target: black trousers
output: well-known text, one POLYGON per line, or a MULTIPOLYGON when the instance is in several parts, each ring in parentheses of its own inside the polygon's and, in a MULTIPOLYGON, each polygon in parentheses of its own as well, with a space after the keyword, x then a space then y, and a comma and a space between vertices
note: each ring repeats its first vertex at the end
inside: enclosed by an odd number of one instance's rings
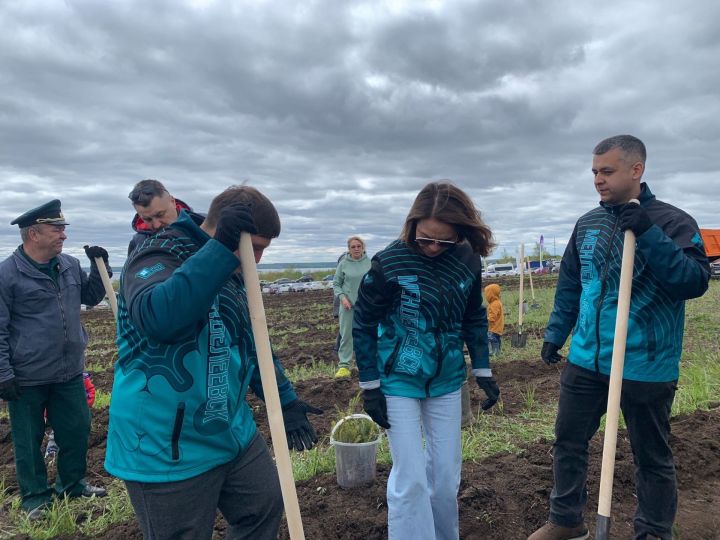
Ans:
MULTIPOLYGON (((621 397, 621 408, 628 430, 634 458, 638 505, 634 519, 635 539, 644 539, 648 533, 668 540, 672 538, 671 530, 677 508, 676 477, 672 453, 668 443, 670 431, 670 412, 676 388, 676 381, 655 383, 624 380, 621 397)), ((550 498, 550 521, 559 525, 573 527, 583 522, 587 495, 586 484, 589 441, 597 431, 602 417, 606 412, 609 377, 568 363, 562 373, 559 406, 555 427, 556 440, 553 451, 554 486, 550 498)))
POLYGON ((276 540, 283 509, 283 502, 277 470, 264 439, 258 433, 246 450, 231 461, 199 475, 182 481, 152 483, 125 481, 131 502, 146 540, 207 540, 211 539, 217 508, 221 511, 228 523, 227 539, 276 540))

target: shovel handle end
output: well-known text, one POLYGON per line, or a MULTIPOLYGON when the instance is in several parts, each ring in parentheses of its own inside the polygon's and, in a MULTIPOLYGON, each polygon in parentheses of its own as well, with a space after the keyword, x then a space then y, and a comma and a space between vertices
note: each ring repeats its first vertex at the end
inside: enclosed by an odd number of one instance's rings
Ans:
POLYGON ((611 518, 598 514, 597 516, 595 538, 597 540, 609 540, 610 536, 609 535, 610 532, 611 518))

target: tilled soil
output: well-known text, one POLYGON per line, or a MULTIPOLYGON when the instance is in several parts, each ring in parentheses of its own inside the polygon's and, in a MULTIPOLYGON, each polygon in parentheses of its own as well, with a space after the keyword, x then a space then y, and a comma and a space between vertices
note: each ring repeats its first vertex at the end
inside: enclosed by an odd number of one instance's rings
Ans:
MULTIPOLYGON (((477 463, 464 462, 459 497, 461 539, 523 539, 545 521, 552 482, 552 441, 543 440, 531 445, 518 454, 498 454, 477 463)), ((679 488, 679 509, 676 521, 676 537, 684 539, 720 540, 720 512, 714 511, 720 503, 720 409, 673 418, 671 443, 676 459, 679 488)), ((376 481, 370 486, 353 489, 340 489, 333 474, 323 474, 297 484, 305 537, 309 539, 381 539, 387 537, 387 513, 385 490, 389 466, 378 465, 376 481)), ((536 359, 538 352, 528 349, 527 360, 496 364, 493 369, 502 391, 502 411, 490 414, 516 415, 526 409, 529 388, 536 403, 550 403, 558 398, 560 368, 546 366, 536 359)), ((326 444, 337 409, 345 409, 359 390, 356 375, 350 379, 315 378, 295 384, 298 395, 326 412, 323 416, 311 418, 322 442, 326 444)), ((612 538, 632 538, 632 518, 636 504, 632 455, 626 433, 619 432, 612 508, 612 538)), ((303 324, 303 311, 311 302, 327 304, 327 322, 331 321, 331 293, 323 291, 264 297, 270 328, 280 328, 303 324), (279 307, 283 308, 282 321, 274 317, 279 307), (293 313, 297 320, 287 320, 287 313, 293 313)), ((334 327, 326 324, 324 329, 303 333, 302 342, 292 343, 279 354, 285 366, 333 361, 334 327)), ((107 409, 94 409, 88 456, 88 476, 91 483, 106 484, 111 480, 103 468, 108 417, 107 409)), ((592 532, 594 527, 603 439, 597 435, 591 443, 588 490, 589 494, 587 523, 592 532)), ((5 476, 9 493, 16 493, 12 446, 7 417, 0 419, 0 476, 5 476)), ((113 332, 111 314, 106 310, 93 310, 82 315, 93 340, 106 340, 113 332)), ((135 520, 115 525, 98 538, 115 539, 142 538, 135 520)), ((248 400, 255 411, 259 428, 269 441, 264 405, 252 395, 248 400)), ((92 373, 96 387, 111 392, 112 370, 92 373)), ((469 387, 473 414, 480 414, 481 391, 473 383, 469 387)), ((216 522, 215 538, 223 538, 226 526, 220 515, 216 522)), ((109 366, 114 353, 108 351, 103 358, 109 366)), ((280 538, 289 538, 284 522, 280 538)))

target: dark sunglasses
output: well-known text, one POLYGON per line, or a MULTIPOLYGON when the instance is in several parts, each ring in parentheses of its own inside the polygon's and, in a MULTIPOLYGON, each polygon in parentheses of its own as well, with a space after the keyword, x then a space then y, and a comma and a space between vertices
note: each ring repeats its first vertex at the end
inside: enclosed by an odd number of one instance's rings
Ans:
POLYGON ((435 239, 423 237, 416 237, 415 241, 419 246, 424 247, 428 247, 434 244, 444 248, 448 248, 457 244, 457 240, 445 240, 435 239))

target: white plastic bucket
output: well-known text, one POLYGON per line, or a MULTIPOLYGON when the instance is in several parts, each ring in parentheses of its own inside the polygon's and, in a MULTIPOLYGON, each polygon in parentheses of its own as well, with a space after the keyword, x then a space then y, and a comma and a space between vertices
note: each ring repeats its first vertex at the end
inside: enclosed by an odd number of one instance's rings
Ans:
POLYGON ((374 482, 376 471, 376 462, 377 450, 382 434, 374 441, 362 443, 347 443, 334 440, 334 434, 337 428, 345 421, 351 419, 365 419, 372 422, 371 417, 365 414, 353 414, 343 418, 335 424, 330 435, 330 443, 335 449, 337 482, 341 488, 354 488, 370 484, 374 482))

